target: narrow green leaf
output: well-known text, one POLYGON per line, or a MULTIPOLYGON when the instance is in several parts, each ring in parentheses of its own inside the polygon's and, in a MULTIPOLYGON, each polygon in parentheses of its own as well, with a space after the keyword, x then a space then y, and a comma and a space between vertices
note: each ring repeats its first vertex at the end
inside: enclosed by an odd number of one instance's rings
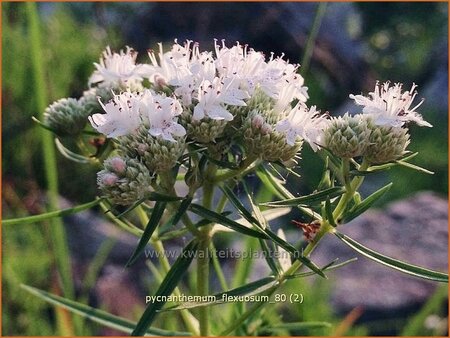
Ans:
POLYGON ((178 258, 174 263, 156 292, 155 296, 160 299, 149 304, 132 333, 131 336, 140 336, 144 334, 151 325, 157 314, 162 308, 166 302, 164 296, 170 296, 184 275, 195 256, 198 244, 194 239, 185 247, 178 258))
POLYGON ((275 325, 269 327, 265 327, 261 330, 272 332, 280 330, 288 330, 290 331, 314 329, 325 328, 329 328, 333 325, 327 322, 318 322, 320 321, 315 322, 311 321, 312 322, 296 322, 286 323, 275 325))
POLYGON ((303 256, 302 251, 298 250, 293 246, 279 237, 269 229, 262 229, 267 236, 274 242, 281 247, 290 253, 295 259, 300 260, 303 264, 322 277, 327 278, 321 269, 307 257, 303 256))
POLYGON ((205 218, 215 223, 218 223, 237 232, 250 236, 260 238, 267 238, 267 236, 260 232, 247 227, 240 224, 234 221, 229 219, 221 214, 215 212, 207 209, 202 206, 193 203, 189 206, 189 210, 200 216, 205 218))
POLYGON ((186 197, 181 203, 178 207, 177 211, 170 219, 170 220, 159 229, 159 234, 160 236, 168 231, 173 230, 173 228, 181 219, 187 210, 192 201, 192 197, 186 197))
POLYGON ((183 199, 182 197, 174 196, 167 195, 156 192, 151 192, 145 196, 137 201, 123 212, 116 216, 117 218, 121 218, 133 210, 147 200, 153 201, 170 202, 177 201, 183 199))
POLYGON ((330 224, 331 225, 334 227, 336 226, 336 223, 334 219, 333 214, 331 202, 329 197, 327 197, 324 208, 325 212, 326 218, 330 224))
POLYGON ((44 129, 49 131, 55 134, 55 135, 57 134, 55 130, 56 129, 54 129, 40 121, 40 120, 33 116, 31 118, 33 122, 37 123, 38 125, 44 129))
MULTIPOLYGON (((280 198, 291 199, 295 197, 284 187, 280 181, 276 178, 261 164, 256 171, 257 176, 258 176, 263 184, 274 194, 280 198)), ((316 219, 321 220, 321 216, 309 208, 301 206, 297 206, 297 208, 307 215, 316 219)))
POLYGON ((321 202, 329 198, 333 198, 342 195, 346 190, 342 187, 332 187, 327 189, 308 195, 295 198, 292 198, 279 201, 262 203, 263 206, 276 207, 296 206, 304 204, 315 202, 321 202))
POLYGON ((240 201, 239 199, 234 193, 231 188, 226 185, 221 185, 220 188, 222 190, 229 200, 236 208, 239 212, 250 224, 254 223, 259 225, 261 226, 256 218, 252 215, 240 201))
POLYGON ((67 216, 73 214, 77 213, 90 208, 99 204, 103 200, 99 197, 98 199, 75 207, 54 211, 37 215, 30 216, 12 219, 2 220, 2 225, 30 224, 46 220, 51 218, 67 216))
POLYGON ((239 167, 234 163, 226 161, 221 161, 213 158, 209 156, 205 155, 210 162, 215 164, 219 166, 220 167, 229 169, 234 170, 238 169, 239 167))
POLYGON ((68 159, 75 162, 84 164, 92 162, 90 158, 76 153, 71 151, 62 144, 58 138, 55 138, 55 143, 57 148, 62 155, 68 159))
POLYGON ((416 165, 403 161, 396 161, 396 163, 402 166, 413 169, 417 171, 429 174, 433 174, 435 173, 431 171, 416 165))
POLYGON ((128 267, 134 263, 139 256, 144 250, 163 215, 167 203, 162 201, 157 201, 153 209, 150 219, 138 244, 135 250, 130 258, 126 264, 126 267, 128 267))
POLYGON ((212 300, 202 301, 194 301, 186 302, 179 304, 173 306, 162 310, 160 312, 195 308, 200 307, 222 304, 235 301, 231 298, 227 297, 240 296, 247 296, 256 295, 269 289, 278 283, 275 277, 269 276, 250 283, 244 285, 240 287, 216 294, 214 295, 208 296, 212 300))
POLYGON ((346 244, 353 249, 368 258, 384 265, 400 271, 407 274, 415 276, 421 278, 440 282, 444 282, 448 283, 448 274, 431 270, 397 260, 381 254, 361 245, 361 244, 347 236, 339 232, 335 232, 335 235, 346 244))
MULTIPOLYGON (((33 287, 21 284, 21 288, 47 302, 59 306, 83 317, 110 328, 127 333, 131 333, 136 324, 136 323, 95 308, 70 300, 44 291, 33 287)), ((154 328, 149 328, 144 333, 148 335, 169 336, 188 336, 191 334, 187 332, 170 331, 154 328)))
MULTIPOLYGON (((341 263, 337 264, 335 263, 339 260, 337 259, 336 259, 322 267, 321 270, 323 271, 327 271, 336 269, 344 266, 353 262, 357 260, 357 258, 352 258, 350 259, 345 261, 341 263)), ((313 272, 309 271, 307 272, 297 273, 289 276, 288 275, 286 279, 293 279, 306 277, 310 276, 314 276, 316 274, 313 272)))
POLYGON ((392 183, 389 183, 372 194, 365 199, 359 204, 355 206, 347 212, 345 214, 342 223, 347 223, 349 222, 363 213, 367 210, 387 192, 392 187, 392 183))

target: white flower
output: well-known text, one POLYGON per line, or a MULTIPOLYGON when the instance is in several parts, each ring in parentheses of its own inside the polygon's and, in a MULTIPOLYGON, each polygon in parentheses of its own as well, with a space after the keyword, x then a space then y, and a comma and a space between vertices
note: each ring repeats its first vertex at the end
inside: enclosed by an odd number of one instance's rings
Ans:
POLYGON ((156 137, 160 137, 168 141, 175 142, 174 136, 184 136, 186 132, 185 128, 176 122, 175 117, 182 113, 182 107, 178 100, 161 95, 153 94, 150 90, 146 90, 143 94, 140 103, 140 108, 141 112, 146 118, 150 125, 149 134, 156 137))
POLYGON ((135 94, 129 92, 125 92, 119 95, 114 95, 113 99, 108 102, 109 103, 103 104, 99 98, 99 103, 107 114, 95 114, 89 117, 89 121, 96 130, 110 138, 127 135, 135 132, 141 123, 141 119, 139 111, 139 105, 135 94))
POLYGON ((377 81, 374 92, 369 93, 369 98, 362 95, 350 95, 350 98, 354 100, 356 104, 364 106, 363 112, 372 116, 376 125, 385 126, 401 127, 406 123, 411 121, 421 126, 432 127, 432 125, 424 120, 421 115, 416 112, 416 109, 424 102, 423 98, 415 107, 411 108, 412 103, 417 95, 416 86, 414 83, 410 90, 402 93, 402 84, 398 83, 391 87, 389 81, 381 85, 377 81))
POLYGON ((249 98, 248 94, 237 87, 238 83, 232 79, 228 78, 222 80, 222 79, 216 77, 213 81, 205 80, 200 84, 198 92, 198 104, 195 106, 193 116, 194 120, 199 120, 207 116, 215 120, 221 120, 232 121, 233 115, 222 105, 224 104, 240 106, 246 106, 244 100, 249 98))
POLYGON ((89 85, 95 84, 101 82, 109 84, 113 84, 117 82, 124 83, 135 81, 142 82, 142 74, 145 73, 148 66, 135 63, 137 54, 134 50, 127 46, 125 53, 122 49, 119 53, 113 53, 109 47, 109 45, 103 53, 99 63, 94 63, 96 69, 89 79, 89 85))
POLYGON ((322 116, 319 115, 321 111, 317 111, 315 106, 312 106, 309 110, 304 103, 300 102, 289 111, 285 113, 288 116, 276 124, 275 128, 276 130, 286 135, 286 142, 290 145, 294 145, 297 137, 300 137, 309 143, 311 147, 314 151, 317 151, 318 147, 321 143, 323 132, 327 124, 327 120, 322 116))

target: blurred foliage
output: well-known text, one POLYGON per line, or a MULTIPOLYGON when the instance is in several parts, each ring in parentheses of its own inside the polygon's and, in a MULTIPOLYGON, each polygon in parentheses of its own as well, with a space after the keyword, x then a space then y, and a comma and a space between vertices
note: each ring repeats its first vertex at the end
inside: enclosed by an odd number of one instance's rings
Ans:
MULTIPOLYGON (((2 171, 4 188, 2 192, 4 217, 22 216, 31 212, 38 212, 42 199, 40 191, 44 186, 44 176, 38 134, 43 131, 30 120, 38 114, 30 80, 31 66, 28 50, 28 40, 23 3, 2 3, 2 122, 3 144, 2 171)), ((347 27, 349 32, 364 43, 363 58, 368 65, 368 72, 353 74, 367 81, 367 87, 358 89, 365 92, 373 89, 372 79, 399 81, 409 86, 413 81, 420 85, 419 91, 447 61, 447 7, 447 3, 364 3, 355 4, 361 16, 360 24, 356 19, 347 27)), ((139 3, 78 3, 60 4, 40 3, 42 29, 45 45, 44 53, 48 95, 52 101, 64 97, 79 97, 87 85, 87 80, 94 68, 92 63, 97 62, 101 52, 107 44, 118 50, 134 39, 144 38, 154 42, 161 38, 155 34, 150 38, 139 33, 139 21, 130 20, 142 11, 139 3)), ((3 228, 3 294, 9 297, 3 297, 2 332, 6 335, 51 335, 56 333, 54 315, 50 306, 31 296, 24 297, 18 287, 21 282, 46 290, 53 290, 53 259, 50 251, 44 224, 34 226, 3 228)), ((434 128, 412 128, 411 150, 420 152, 414 162, 436 172, 435 176, 421 174, 405 168, 393 169, 388 176, 379 177, 381 181, 396 180, 396 187, 387 195, 391 199, 401 198, 421 189, 431 189, 446 196, 448 189, 448 161, 447 112, 429 108, 424 104, 423 116, 433 124, 434 128)), ((289 282, 282 291, 308 294, 303 305, 282 309, 283 321, 313 320, 329 321, 336 326, 342 321, 341 315, 334 314, 329 306, 330 283, 317 279, 312 282, 289 282)), ((96 193, 95 169, 71 162, 59 155, 59 170, 60 188, 64 196, 76 202, 90 201, 96 193)), ((312 103, 322 109, 342 105, 350 93, 348 88, 331 86, 331 77, 314 59, 305 77, 312 103)), ((324 163, 304 147, 300 169, 303 178, 308 171, 308 180, 304 180, 298 191, 310 191, 320 179, 310 174, 319 172, 324 163)), ((353 325, 345 334, 350 335, 374 334, 374 328, 353 325)), ((415 321, 412 325, 418 334, 440 334, 436 331, 424 330, 425 323, 415 321)), ((270 325, 282 320, 269 308, 264 316, 270 325)), ((174 27, 161 27, 160 32, 180 37, 190 32, 173 32, 174 27)), ((317 330, 305 332, 289 332, 298 335, 329 335, 334 333, 317 330)), ((383 323, 399 334, 405 322, 383 323)), ((146 9, 150 11, 157 5, 148 3, 146 9)), ((233 34, 240 30, 233 26, 233 34)), ((432 313, 422 310, 428 317, 432 313)), ((436 310, 437 315, 446 315, 436 310)))

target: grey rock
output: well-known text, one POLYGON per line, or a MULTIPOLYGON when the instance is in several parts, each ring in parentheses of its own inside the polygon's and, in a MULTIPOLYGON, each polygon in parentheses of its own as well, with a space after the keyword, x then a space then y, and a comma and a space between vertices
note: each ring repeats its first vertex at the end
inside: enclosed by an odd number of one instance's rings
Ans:
MULTIPOLYGON (((341 231, 367 247, 388 256, 431 269, 442 271, 448 271, 448 209, 447 200, 429 192, 423 192, 405 200, 394 202, 382 210, 370 211, 342 227, 341 231)), ((337 238, 333 236, 327 236, 312 257, 318 263, 325 264, 336 258, 342 260, 357 257, 358 261, 330 273, 335 283, 332 293, 332 300, 338 312, 345 313, 358 306, 362 306, 366 310, 381 314, 387 311, 406 311, 410 308, 422 304, 433 292, 437 283, 412 277, 374 262, 356 253, 337 238)))

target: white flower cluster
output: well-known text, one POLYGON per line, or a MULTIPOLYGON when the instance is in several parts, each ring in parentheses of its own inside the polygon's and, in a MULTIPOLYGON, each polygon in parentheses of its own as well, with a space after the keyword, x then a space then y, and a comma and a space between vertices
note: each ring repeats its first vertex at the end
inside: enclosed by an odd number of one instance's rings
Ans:
POLYGON ((395 160, 403 156, 410 141, 406 123, 413 122, 420 126, 433 127, 427 122, 415 110, 423 103, 423 99, 415 106, 411 108, 417 93, 414 88, 418 87, 414 83, 409 91, 402 92, 402 84, 398 83, 391 86, 389 82, 381 84, 377 82, 374 91, 369 93, 368 97, 361 95, 350 95, 357 105, 363 106, 362 113, 350 117, 347 113, 342 117, 334 118, 330 120, 324 134, 324 145, 336 155, 345 158, 364 156, 369 163, 380 164, 395 160))
POLYGON ((107 48, 90 80, 90 84, 112 84, 118 81, 121 85, 129 83, 138 84, 147 78, 153 86, 140 92, 129 91, 115 94, 110 102, 101 104, 106 114, 95 114, 88 119, 94 128, 111 138, 132 134, 143 124, 149 125, 149 134, 170 141, 175 141, 174 136, 184 136, 187 130, 179 124, 177 118, 183 111, 191 114, 191 121, 201 121, 207 119, 221 121, 232 121, 235 117, 233 108, 246 107, 248 103, 257 92, 261 92, 273 101, 273 109, 279 117, 274 126, 276 131, 286 134, 287 145, 293 145, 298 137, 307 140, 316 151, 319 138, 319 130, 324 126, 324 120, 313 107, 310 111, 305 103, 308 98, 307 88, 302 77, 297 72, 299 66, 273 55, 267 60, 263 54, 238 43, 229 49, 224 43, 215 42, 215 52, 200 52, 198 44, 188 40, 183 46, 175 42, 170 51, 164 52, 161 43, 158 55, 149 50, 150 64, 136 64, 136 53, 128 47, 125 52, 113 53, 107 48), (293 102, 297 102, 295 107, 290 106, 293 102))
POLYGON ((89 88, 79 100, 71 99, 60 100, 47 109, 45 123, 60 136, 81 134, 87 119, 95 130, 114 140, 115 160, 105 160, 105 169, 99 173, 99 185, 104 193, 117 203, 128 203, 145 193, 137 187, 151 184, 181 163, 189 163, 187 171, 197 171, 186 158, 200 149, 206 149, 206 157, 223 162, 230 158, 281 162, 288 166, 295 163, 304 142, 308 143, 315 152, 324 147, 340 158, 364 157, 367 162, 377 164, 395 160, 404 155, 409 141, 407 123, 414 122, 420 126, 432 127, 416 112, 423 100, 414 106, 413 102, 417 94, 415 85, 402 93, 402 84, 376 83, 375 90, 367 95, 350 95, 357 105, 363 106, 361 114, 330 118, 327 114, 322 114, 313 106, 307 107, 308 91, 302 76, 297 73, 300 67, 272 54, 267 59, 263 53, 237 43, 230 48, 216 40, 213 51, 200 51, 198 44, 188 40, 182 46, 175 41, 171 49, 165 52, 159 43, 159 52, 149 51, 149 63, 136 63, 137 53, 129 47, 117 53, 107 47, 89 80, 89 88), (119 161, 126 164, 126 171, 119 171, 113 165, 119 161))

